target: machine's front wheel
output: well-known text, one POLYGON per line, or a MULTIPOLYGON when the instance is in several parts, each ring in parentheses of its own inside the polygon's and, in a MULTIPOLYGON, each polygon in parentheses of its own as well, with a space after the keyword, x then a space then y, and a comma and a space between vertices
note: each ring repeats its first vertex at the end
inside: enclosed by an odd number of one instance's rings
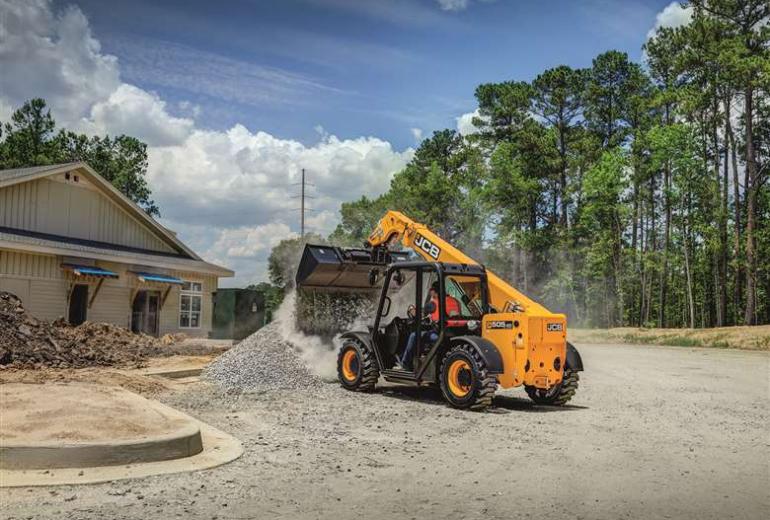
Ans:
POLYGON ((566 368, 563 375, 562 381, 557 385, 547 390, 537 388, 533 386, 525 386, 526 391, 531 400, 537 404, 542 405, 562 406, 572 399, 577 390, 579 382, 579 372, 566 368))
POLYGON ((369 391, 373 390, 379 377, 379 370, 375 354, 370 347, 357 340, 351 339, 345 339, 343 344, 338 354, 337 368, 338 370, 338 378, 342 386, 350 390, 359 391, 369 391))
POLYGON ((451 349, 442 361, 440 372, 440 387, 445 398, 453 407, 476 410, 482 410, 490 406, 497 386, 497 380, 495 376, 489 374, 484 360, 471 345, 463 344, 451 349))

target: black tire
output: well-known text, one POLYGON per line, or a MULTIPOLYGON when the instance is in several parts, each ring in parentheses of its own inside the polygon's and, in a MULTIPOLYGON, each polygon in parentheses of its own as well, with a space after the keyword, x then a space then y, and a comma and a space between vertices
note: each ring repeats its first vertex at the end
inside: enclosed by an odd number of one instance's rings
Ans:
POLYGON ((559 384, 548 390, 539 389, 533 386, 525 386, 525 390, 532 401, 540 405, 563 406, 575 395, 579 385, 579 372, 566 368, 564 372, 562 381, 559 384))
POLYGON ((342 386, 348 390, 365 392, 373 390, 379 378, 379 369, 375 354, 369 346, 355 339, 346 338, 339 350, 337 364, 338 378, 342 386))
POLYGON ((471 345, 461 344, 452 348, 442 360, 440 371, 440 386, 445 399, 453 407, 478 411, 484 410, 490 406, 498 383, 496 377, 488 373, 487 365, 483 358, 471 345), (457 391, 459 385, 461 391, 457 391))

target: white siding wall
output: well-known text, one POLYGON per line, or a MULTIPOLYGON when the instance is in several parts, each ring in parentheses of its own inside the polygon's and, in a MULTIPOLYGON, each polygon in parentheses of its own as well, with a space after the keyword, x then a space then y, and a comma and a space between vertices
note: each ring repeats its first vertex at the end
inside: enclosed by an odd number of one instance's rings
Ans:
POLYGON ((67 181, 61 176, 22 183, 0 189, 0 226, 110 243, 162 252, 176 252, 166 242, 132 217, 96 188, 81 178, 78 183, 67 181))
POLYGON ((178 286, 174 286, 169 294, 161 313, 160 322, 161 334, 176 332, 182 332, 190 336, 206 337, 211 330, 212 324, 213 302, 213 293, 217 288, 217 278, 209 276, 175 271, 170 274, 186 281, 201 282, 203 286, 201 317, 201 327, 197 329, 179 327, 181 290, 178 286))
MULTIPOLYGON (((27 310, 40 319, 52 320, 67 314, 67 292, 70 282, 61 268, 62 259, 57 257, 0 250, 0 290, 7 290, 21 298, 27 310)), ((128 271, 141 269, 130 265, 105 262, 96 262, 98 266, 119 274, 119 279, 105 279, 87 315, 89 321, 105 322, 127 327, 130 323, 131 297, 132 289, 142 288, 128 271)), ((217 288, 217 278, 212 276, 171 270, 153 270, 157 272, 190 281, 203 282, 201 327, 197 329, 179 329, 180 288, 173 286, 161 311, 159 325, 161 335, 173 332, 183 332, 191 336, 206 337, 211 329, 213 299, 212 294, 217 288)), ((96 283, 92 283, 89 288, 89 299, 94 293, 96 283)), ((165 286, 143 287, 161 291, 161 297, 165 286)))
POLYGON ((12 293, 22 300, 25 305, 29 301, 30 293, 30 279, 23 279, 7 277, 0 277, 0 291, 6 291, 12 293))
MULTIPOLYGON (((130 300, 130 288, 126 286, 120 286, 120 280, 106 280, 98 293, 92 306, 88 311, 87 319, 90 321, 111 323, 125 327, 130 327, 130 315, 131 311, 130 300)), ((89 297, 93 295, 94 286, 89 289, 89 297)))
POLYGON ((30 282, 30 295, 29 302, 25 306, 30 313, 39 318, 47 320, 53 320, 61 316, 66 316, 67 312, 67 295, 68 283, 64 280, 55 280, 33 279, 30 282))

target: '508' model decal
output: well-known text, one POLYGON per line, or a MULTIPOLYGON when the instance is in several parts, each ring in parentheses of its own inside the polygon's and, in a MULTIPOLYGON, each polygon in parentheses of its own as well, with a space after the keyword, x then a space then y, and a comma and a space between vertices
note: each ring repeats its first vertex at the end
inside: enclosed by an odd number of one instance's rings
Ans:
POLYGON ((429 240, 418 233, 414 241, 415 246, 419 248, 425 252, 433 258, 433 259, 438 260, 441 252, 440 248, 429 240))

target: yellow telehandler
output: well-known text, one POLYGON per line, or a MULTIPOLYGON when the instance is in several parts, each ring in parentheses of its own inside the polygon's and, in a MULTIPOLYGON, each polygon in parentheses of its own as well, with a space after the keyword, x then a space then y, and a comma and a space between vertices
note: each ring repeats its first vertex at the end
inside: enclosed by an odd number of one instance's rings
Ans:
POLYGON ((298 289, 307 291, 364 292, 380 291, 374 322, 367 331, 344 331, 338 357, 338 377, 343 387, 357 391, 371 391, 381 376, 389 382, 418 386, 439 386, 445 398, 454 407, 481 410, 489 406, 498 385, 507 388, 523 385, 530 398, 537 404, 563 405, 575 395, 583 365, 578 351, 566 341, 566 317, 562 314, 555 314, 525 296, 424 226, 395 211, 388 211, 370 235, 364 249, 348 249, 310 244, 305 247, 296 278, 298 289), (410 261, 408 253, 392 251, 398 243, 417 253, 423 260, 410 261))

